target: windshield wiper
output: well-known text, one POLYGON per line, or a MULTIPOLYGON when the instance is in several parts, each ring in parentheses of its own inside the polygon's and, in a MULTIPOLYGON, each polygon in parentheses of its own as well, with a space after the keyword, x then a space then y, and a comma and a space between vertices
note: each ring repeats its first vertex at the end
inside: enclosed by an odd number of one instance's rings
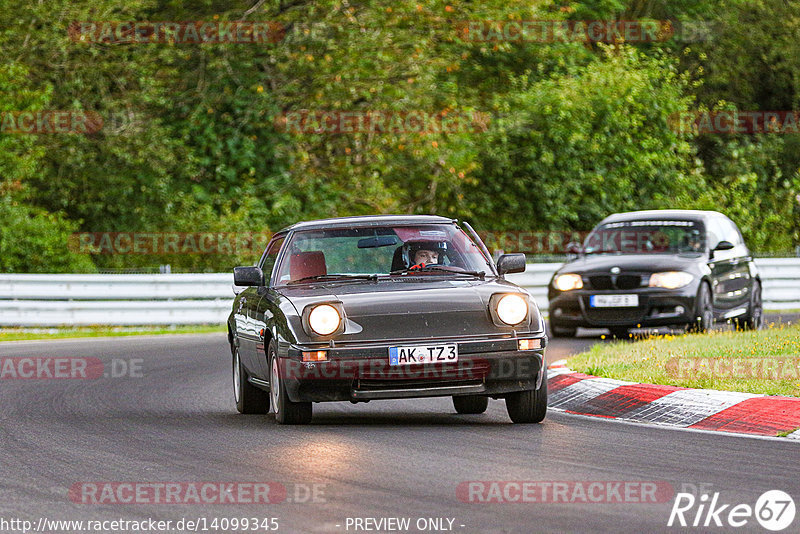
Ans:
POLYGON ((408 268, 396 270, 389 273, 390 275, 411 274, 418 272, 425 271, 423 272, 436 271, 453 274, 474 276, 483 279, 485 276, 485 271, 471 271, 459 269, 448 268, 447 266, 435 265, 425 265, 427 266, 416 269, 412 269, 408 268))
POLYGON ((309 276, 290 281, 287 283, 295 283, 313 281, 325 281, 348 280, 377 280, 378 276, 377 274, 327 274, 323 275, 317 275, 309 276))

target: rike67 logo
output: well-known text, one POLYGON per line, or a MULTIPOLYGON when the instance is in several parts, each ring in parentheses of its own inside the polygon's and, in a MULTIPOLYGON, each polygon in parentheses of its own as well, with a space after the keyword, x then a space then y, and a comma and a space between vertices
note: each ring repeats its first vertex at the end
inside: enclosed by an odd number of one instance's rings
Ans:
POLYGON ((756 501, 754 506, 744 503, 734 505, 720 502, 720 493, 716 492, 711 495, 704 493, 698 498, 692 493, 677 493, 671 512, 667 526, 694 527, 732 527, 736 528, 747 526, 753 527, 752 518, 756 520, 761 527, 770 531, 782 531, 793 523, 796 512, 795 504, 791 496, 785 492, 778 490, 771 490, 762 494, 756 501))

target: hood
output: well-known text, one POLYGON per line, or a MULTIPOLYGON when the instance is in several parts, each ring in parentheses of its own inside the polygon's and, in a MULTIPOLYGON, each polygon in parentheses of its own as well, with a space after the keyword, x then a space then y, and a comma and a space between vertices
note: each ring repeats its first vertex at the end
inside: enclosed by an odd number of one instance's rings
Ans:
MULTIPOLYGON (((512 327, 501 327, 494 324, 488 312, 489 300, 492 294, 506 292, 526 292, 517 286, 502 280, 477 280, 448 278, 441 280, 400 277, 375 281, 315 284, 302 287, 284 287, 280 289, 281 293, 291 300, 299 315, 310 304, 331 300, 342 302, 348 321, 344 332, 336 341, 379 341, 389 339, 416 339, 429 337, 472 336, 478 334, 493 334, 510 332, 512 327)), ((532 313, 534 329, 538 328, 538 310, 532 304, 532 313)))
POLYGON ((581 257, 560 267, 557 273, 608 273, 613 267, 619 267, 622 272, 650 273, 664 271, 695 271, 699 263, 705 263, 704 258, 701 254, 682 255, 664 254, 589 254, 581 257))

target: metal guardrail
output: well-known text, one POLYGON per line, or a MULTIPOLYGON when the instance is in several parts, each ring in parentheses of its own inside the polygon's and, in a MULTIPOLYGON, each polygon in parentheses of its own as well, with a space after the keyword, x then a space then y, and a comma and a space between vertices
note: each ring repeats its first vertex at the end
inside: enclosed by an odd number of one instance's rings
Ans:
POLYGON ((126 275, 30 274, 0 274, 0 326, 121 325, 223 324, 231 308, 233 277, 227 273, 205 274, 130 274, 126 275))
MULTIPOLYGON (((232 297, 232 274, 224 273, 206 274, 176 274, 88 275, 66 274, 0 274, 0 326, 120 325, 146 325, 223 323, 230 311, 232 297)), ((764 305, 767 310, 800 310, 800 258, 770 258, 756 260, 764 285, 764 305)), ((561 264, 557 263, 531 263, 525 273, 509 275, 508 279, 528 289, 544 312, 548 309, 547 286, 553 273, 561 264)))

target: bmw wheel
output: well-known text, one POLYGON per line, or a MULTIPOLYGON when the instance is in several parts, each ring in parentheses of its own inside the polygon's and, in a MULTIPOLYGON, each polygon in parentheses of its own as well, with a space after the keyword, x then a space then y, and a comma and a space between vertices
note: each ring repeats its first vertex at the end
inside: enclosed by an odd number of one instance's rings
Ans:
POLYGON ((753 284, 750 302, 749 306, 748 315, 741 319, 739 324, 743 330, 760 330, 763 326, 763 314, 762 291, 761 284, 756 279, 753 284))
POLYGON ((695 303, 695 321, 689 325, 688 330, 691 332, 705 333, 713 326, 714 320, 710 288, 708 284, 704 282, 700 284, 695 303))

